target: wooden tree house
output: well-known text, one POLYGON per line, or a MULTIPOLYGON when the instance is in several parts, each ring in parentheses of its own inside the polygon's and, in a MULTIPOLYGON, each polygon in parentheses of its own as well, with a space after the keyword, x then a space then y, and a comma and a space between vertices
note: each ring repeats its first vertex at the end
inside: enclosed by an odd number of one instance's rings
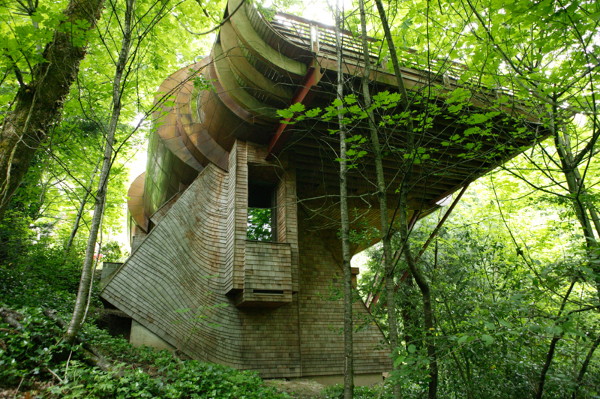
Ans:
MULTIPOLYGON (((133 253, 126 263, 112 274, 101 293, 104 299, 131 317, 140 327, 193 358, 259 371, 263 377, 313 377, 343 374, 342 300, 339 295, 341 280, 341 248, 337 238, 339 215, 337 200, 339 193, 336 135, 327 134, 328 122, 310 121, 289 125, 281 122, 275 111, 298 102, 326 107, 335 96, 336 69, 334 37, 332 28, 283 13, 268 22, 248 2, 229 0, 226 20, 210 55, 198 63, 175 72, 161 85, 159 96, 166 95, 171 99, 156 116, 155 133, 150 137, 147 171, 134 182, 129 191, 133 253), (264 241, 247 240, 248 208, 271 209, 271 239, 264 241)), ((488 122, 494 125, 494 134, 477 140, 478 152, 464 156, 468 137, 458 143, 450 138, 470 128, 450 114, 437 115, 420 135, 430 153, 429 161, 413 166, 413 175, 405 177, 410 186, 410 204, 413 212, 424 215, 437 207, 437 202, 526 148, 535 140, 535 125, 520 106, 507 104, 488 122), (526 133, 512 135, 516 121, 526 128, 526 133)), ((355 315, 366 321, 354 335, 356 376, 379 375, 391 368, 390 351, 378 326, 370 321, 367 308, 359 301, 354 304, 355 315)), ((373 184, 374 168, 372 159, 366 156, 349 178, 350 205, 362 224, 378 227, 377 201, 373 184)), ((448 92, 459 86, 450 70, 443 76, 408 67, 403 70, 406 87, 413 93, 432 87, 448 92)), ((350 86, 360 83, 362 59, 359 40, 344 32, 345 71, 350 86)), ((394 90, 395 77, 386 70, 374 67, 371 77, 374 90, 394 90)), ((488 109, 498 92, 480 89, 469 99, 471 109, 488 109)), ((385 172, 390 182, 398 178, 398 154, 389 153, 384 160, 385 172)), ((404 140, 402 129, 390 130, 388 139, 401 149, 404 140)), ((396 185, 390 184, 389 199, 394 202, 396 185)))

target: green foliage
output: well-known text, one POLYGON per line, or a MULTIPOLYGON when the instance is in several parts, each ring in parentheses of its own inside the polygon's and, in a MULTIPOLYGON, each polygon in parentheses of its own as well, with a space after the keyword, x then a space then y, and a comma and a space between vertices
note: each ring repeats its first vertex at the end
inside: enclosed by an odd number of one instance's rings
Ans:
POLYGON ((0 222, 0 290, 2 299, 10 302, 12 306, 18 307, 27 306, 31 307, 44 306, 64 310, 69 308, 78 284, 81 261, 80 253, 76 246, 68 255, 63 249, 62 245, 56 245, 54 234, 58 217, 54 218, 51 213, 46 213, 49 205, 44 202, 49 198, 49 187, 41 183, 41 175, 45 172, 38 157, 24 180, 20 191, 13 197, 8 210, 0 222))
POLYGON ((36 236, 30 227, 31 218, 27 217, 24 213, 10 208, 5 214, 3 219, 0 222, 0 264, 4 263, 8 263, 16 259, 28 250, 28 246, 36 236))
POLYGON ((40 308, 22 308, 19 312, 25 316, 19 322, 23 328, 19 330, 12 326, 0 322, 0 387, 9 387, 21 384, 25 388, 36 379, 52 379, 49 369, 59 362, 68 348, 60 340, 62 330, 52 321, 45 316, 40 308))
POLYGON ((273 220, 273 209, 269 208, 248 208, 247 237, 247 239, 261 241, 274 241, 272 226, 273 220))
POLYGON ((40 306, 46 308, 56 309, 67 314, 71 309, 79 281, 79 274, 81 266, 81 258, 73 252, 67 256, 61 248, 48 247, 45 241, 36 244, 28 243, 25 250, 18 256, 12 257, 9 262, 0 262, 0 297, 13 308, 40 306))
MULTIPOLYGON (((54 30, 64 18, 62 12, 66 3, 65 0, 50 2, 44 2, 35 7, 33 2, 29 2, 30 7, 24 7, 16 2, 6 2, 0 3, 0 76, 3 76, 1 86, 8 88, 4 84, 4 78, 9 83, 11 100, 17 88, 16 76, 12 73, 17 69, 30 72, 33 66, 43 61, 42 51, 45 45, 52 40, 54 30)), ((4 109, 9 101, 3 101, 3 97, 0 93, 0 109, 4 109)), ((25 72, 24 79, 29 78, 25 72)))
MULTIPOLYGON (((575 277, 586 274, 586 256, 580 241, 573 237, 574 214, 562 213, 564 203, 546 200, 543 194, 524 196, 529 190, 525 183, 504 174, 473 185, 420 262, 431 286, 436 322, 432 337, 427 337, 422 329, 422 300, 406 271, 406 266, 401 261, 396 268, 399 285, 397 301, 404 341, 394 357, 398 369, 391 378, 402 387, 403 397, 420 397, 426 389, 428 358, 424 347, 428 339, 435 339, 440 369, 440 397, 504 398, 509 397, 530 397, 548 352, 550 340, 556 337, 560 338, 546 382, 545 391, 549 398, 570 397, 576 384, 577 375, 594 339, 598 336, 598 313, 592 309, 597 305, 597 295, 592 278, 578 279, 559 318, 560 305, 575 277)), ((580 397, 593 397, 597 395, 599 362, 596 354, 579 388, 580 397)), ((362 291, 371 292, 375 286, 374 275, 382 270, 380 248, 371 249, 370 271, 361 278, 362 291)), ((411 245, 418 250, 437 221, 435 215, 419 222, 411 234, 411 245)), ((385 326, 387 312, 381 307, 375 307, 374 314, 385 326)))
POLYGON ((78 398, 83 396, 93 398, 225 398, 257 398, 275 399, 288 397, 266 386, 255 373, 236 371, 228 367, 192 361, 178 361, 170 354, 166 352, 157 353, 146 350, 135 351, 135 356, 151 369, 147 370, 140 367, 126 368, 113 372, 106 372, 75 362, 70 366, 66 382, 50 388, 48 397, 65 398, 78 398))
POLYGON ((119 242, 114 241, 110 241, 102 245, 101 252, 101 262, 124 262, 128 256, 126 252, 123 251, 119 242))
POLYGON ((264 19, 270 21, 274 18, 276 13, 281 11, 286 10, 294 6, 302 6, 302 1, 296 0, 256 0, 252 3, 260 12, 264 19), (269 5, 265 7, 265 3, 269 5))
POLYGON ((256 373, 237 371, 227 367, 190 360, 182 361, 165 351, 158 352, 148 348, 134 348, 122 339, 109 337, 106 333, 89 325, 81 335, 82 340, 95 346, 107 354, 114 367, 111 371, 104 371, 86 364, 80 355, 81 347, 68 348, 60 339, 62 331, 53 320, 46 317, 39 308, 23 308, 18 311, 25 316, 20 321, 24 329, 19 330, 0 322, 0 387, 13 387, 20 385, 21 392, 35 386, 35 382, 54 381, 44 392, 44 398, 134 398, 249 398, 282 399, 288 397, 265 385, 256 373), (61 380, 56 382, 55 376, 60 376, 61 380))
MULTIPOLYGON (((128 398, 132 397, 165 398, 258 398, 276 399, 288 397, 263 384, 257 374, 252 372, 242 372, 223 366, 188 360, 182 361, 166 351, 158 352, 148 348, 135 348, 121 338, 110 337, 108 333, 88 323, 80 335, 81 340, 100 349, 113 365, 112 371, 104 371, 85 363, 79 346, 67 347, 61 339, 63 331, 55 322, 43 313, 43 309, 55 308, 60 310, 59 316, 65 319, 69 316, 79 276, 75 265, 62 262, 62 251, 55 251, 41 246, 22 259, 20 264, 0 265, 0 308, 14 309, 22 330, 0 321, 0 388, 13 388, 20 386, 21 392, 44 386, 43 396, 50 398, 128 398)), ((102 306, 94 301, 91 306, 102 306)))

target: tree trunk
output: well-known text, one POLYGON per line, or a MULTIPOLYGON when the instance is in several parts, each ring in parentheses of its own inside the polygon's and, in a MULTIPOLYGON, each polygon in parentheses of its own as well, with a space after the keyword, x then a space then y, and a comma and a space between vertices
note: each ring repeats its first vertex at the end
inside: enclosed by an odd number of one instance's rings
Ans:
POLYGON ((80 282, 73 314, 65 335, 65 340, 73 343, 84 321, 89 300, 89 295, 93 278, 94 257, 97 241, 97 237, 100 230, 106 198, 107 187, 112 161, 114 138, 121 111, 121 99, 123 92, 122 84, 125 69, 127 65, 132 42, 132 20, 134 12, 134 0, 127 0, 124 20, 123 35, 119 57, 117 62, 112 86, 113 92, 112 102, 113 106, 111 117, 106 137, 106 143, 93 216, 80 282))
POLYGON ((346 129, 342 114, 343 90, 342 44, 340 31, 342 23, 342 15, 338 5, 336 5, 336 22, 335 27, 336 45, 337 67, 337 99, 341 102, 338 106, 338 118, 340 138, 340 203, 342 258, 344 279, 343 283, 344 301, 344 393, 344 399, 352 399, 354 385, 353 376, 354 372, 353 361, 353 293, 351 267, 350 260, 351 261, 349 235, 349 217, 347 195, 347 175, 348 169, 346 157, 346 129))
POLYGON ((552 122, 551 127, 554 137, 554 141, 561 167, 561 173, 564 175, 571 202, 582 231, 586 244, 586 251, 590 268, 595 272, 595 280, 594 282, 598 297, 600 300, 600 246, 598 240, 600 233, 598 229, 597 215, 593 205, 582 198, 587 194, 585 184, 579 171, 579 165, 577 164, 573 155, 573 148, 568 134, 561 132, 554 122, 554 113, 551 117, 552 122))
POLYGON ((46 138, 48 132, 55 120, 59 117, 62 105, 77 74, 80 62, 86 55, 84 37, 88 30, 74 30, 71 26, 83 20, 89 24, 87 29, 92 29, 100 16, 104 0, 71 0, 64 12, 65 19, 56 30, 52 42, 47 45, 42 56, 47 61, 34 65, 30 84, 22 83, 16 95, 14 109, 6 116, 0 131, 0 217, 1 219, 11 197, 21 182, 37 149, 46 138))
POLYGON ((97 163, 93 172, 88 185, 84 188, 85 192, 83 198, 81 199, 75 221, 68 240, 64 248, 65 260, 67 256, 68 256, 79 228, 83 215, 86 206, 92 189, 99 166, 97 163))
MULTIPOLYGON (((415 142, 415 130, 411 118, 407 118, 407 146, 406 153, 411 155, 403 169, 404 177, 400 189, 398 212, 400 217, 400 232, 404 256, 413 277, 422 294, 425 332, 427 349, 429 360, 429 384, 428 395, 429 399, 437 399, 438 369, 436 349, 434 339, 434 318, 429 284, 419 270, 410 248, 408 233, 408 205, 407 201, 408 183, 408 178, 411 174, 412 168, 412 156, 416 153, 415 142)), ((395 46, 385 11, 381 0, 375 0, 378 11, 388 46, 398 88, 401 95, 400 103, 404 111, 409 111, 409 99, 402 75, 395 46)), ((388 281, 386 285, 393 287, 393 283, 388 281)), ((393 273, 388 279, 393 279, 393 273)))
MULTIPOLYGON (((556 349, 556 346, 563 336, 562 333, 554 336, 551 341, 549 347, 540 375, 537 386, 535 390, 535 399, 541 399, 543 396, 544 388, 546 380, 547 373, 550 367, 554 357, 556 349)), ((556 320, 559 320, 564 310, 570 295, 576 283, 575 278, 571 283, 566 293, 561 302, 561 305, 558 312, 556 316, 556 320)))
POLYGON ((403 187, 400 194, 401 202, 399 209, 400 221, 400 233, 404 256, 413 277, 422 294, 423 308, 423 316, 425 331, 426 347, 429 360, 429 374, 428 399, 437 399, 438 375, 438 366, 435 339, 435 334, 434 313, 432 305, 431 292, 429 284, 419 269, 412 254, 412 249, 410 248, 408 232, 408 222, 406 214, 407 207, 406 200, 406 189, 403 187))
POLYGON ((580 387, 583 382, 583 379, 586 373, 590 363, 593 357, 594 353, 600 344, 600 333, 594 341, 591 346, 582 365, 579 373, 578 374, 575 386, 575 389, 572 395, 572 399, 577 399, 578 393, 580 387))
MULTIPOLYGON (((368 123, 370 134, 370 140, 373 151, 377 183, 377 195, 379 204, 380 220, 380 233, 383 249, 383 253, 384 273, 386 285, 386 296, 389 334, 389 338, 392 354, 396 353, 399 344, 398 335, 395 294, 394 273, 394 265, 392 257, 391 244, 391 224, 388 218, 388 208, 386 192, 386 183, 383 168, 382 154, 380 142, 373 111, 371 109, 372 101, 369 87, 370 75, 370 57, 367 39, 366 18, 364 6, 364 0, 359 0, 362 41, 364 64, 362 83, 362 90, 364 105, 368 115, 368 123)), ((394 397, 399 398, 400 396, 399 384, 394 384, 394 397)))
POLYGON ((375 2, 384 32, 390 55, 396 79, 396 82, 401 95, 401 104, 406 112, 408 110, 409 101, 406 88, 402 77, 402 73, 399 65, 397 53, 389 25, 389 23, 381 0, 375 0, 375 2))

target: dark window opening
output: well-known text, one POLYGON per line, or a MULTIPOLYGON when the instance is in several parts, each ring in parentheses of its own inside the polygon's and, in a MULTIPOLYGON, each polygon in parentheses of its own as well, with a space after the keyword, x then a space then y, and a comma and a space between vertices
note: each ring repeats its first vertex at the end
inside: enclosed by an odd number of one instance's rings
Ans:
POLYGON ((247 239, 259 241, 276 241, 276 223, 275 200, 275 186, 268 184, 258 184, 249 184, 248 197, 247 239))

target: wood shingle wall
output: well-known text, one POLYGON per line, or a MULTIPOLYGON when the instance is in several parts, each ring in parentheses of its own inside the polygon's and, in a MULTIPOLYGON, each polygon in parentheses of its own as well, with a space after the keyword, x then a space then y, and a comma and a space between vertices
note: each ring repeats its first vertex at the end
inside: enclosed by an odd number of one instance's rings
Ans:
MULTIPOLYGON (((310 222, 298 216, 293 168, 286 164, 268 165, 262 156, 264 147, 237 140, 231 153, 228 173, 211 163, 170 208, 123 267, 113 276, 102 293, 104 298, 165 341, 194 358, 259 371, 263 377, 289 377, 341 375, 343 370, 341 275, 338 241, 326 238, 335 236, 335 232, 310 231, 310 222), (246 241, 248 179, 248 166, 253 163, 277 170, 276 203, 278 242, 246 241)), ((374 323, 369 322, 355 334, 356 374, 369 374, 386 371, 390 368, 389 351, 382 343, 383 335, 374 323)), ((356 302, 357 319, 369 320, 368 312, 362 303, 356 302)))

